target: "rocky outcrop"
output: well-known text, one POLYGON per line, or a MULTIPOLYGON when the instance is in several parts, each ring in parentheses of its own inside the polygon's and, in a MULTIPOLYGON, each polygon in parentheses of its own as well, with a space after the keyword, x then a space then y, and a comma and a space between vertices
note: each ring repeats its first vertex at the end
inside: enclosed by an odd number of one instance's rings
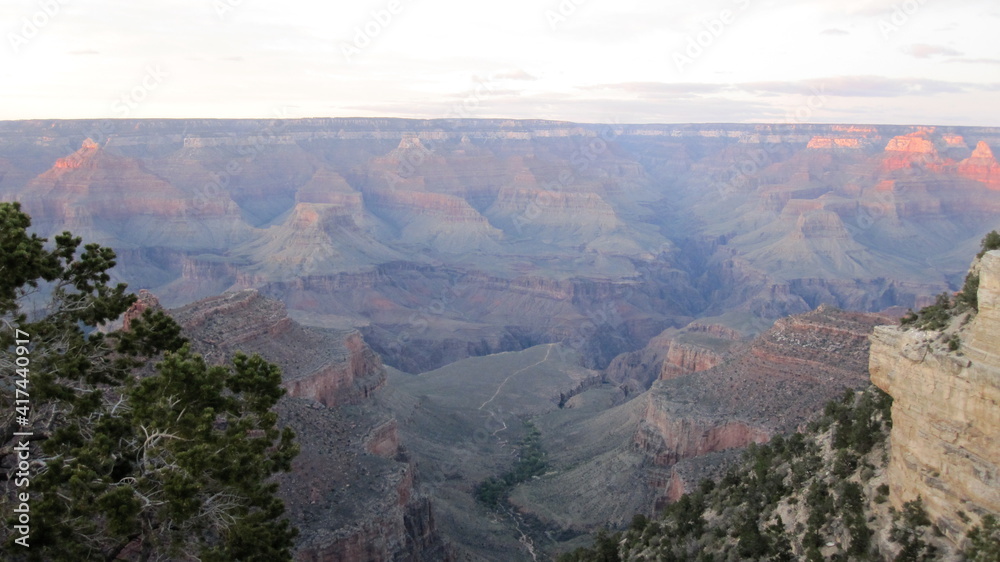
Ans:
POLYGON ((889 141, 885 148, 885 152, 880 171, 889 172, 914 166, 925 166, 938 160, 938 152, 933 142, 929 137, 928 131, 919 131, 905 135, 896 136, 889 141))
POLYGON ((685 373, 703 371, 711 368, 723 362, 723 356, 717 351, 689 343, 677 342, 669 348, 660 371, 660 379, 670 378, 685 373))
POLYGON ((143 316, 146 310, 162 310, 158 298, 150 292, 144 289, 139 291, 136 302, 124 313, 122 318, 123 322, 122 328, 126 331, 130 330, 132 323, 143 316))
MULTIPOLYGON (((278 404, 279 423, 294 429, 301 451, 293 461, 292 472, 277 477, 289 519, 300 531, 295 550, 296 561, 318 562, 403 560, 425 562, 453 559, 450 551, 437 532, 429 500, 415 491, 415 471, 401 442, 395 418, 375 401, 375 394, 384 387, 386 374, 380 360, 356 331, 323 329, 302 326, 287 316, 283 303, 263 297, 257 290, 245 290, 199 301, 171 312, 195 347, 210 362, 224 362, 237 352, 258 353, 281 368, 283 383, 289 392, 278 404)), ((150 303, 154 297, 145 294, 139 303, 150 303)))
POLYGON ((752 442, 766 442, 771 436, 768 431, 760 427, 753 427, 742 421, 729 419, 724 416, 698 415, 684 404, 675 403, 661 393, 649 393, 644 397, 647 402, 642 423, 635 436, 635 445, 648 455, 655 464, 662 466, 671 466, 683 459, 701 456, 723 450, 744 447, 752 442))
POLYGON ((862 137, 828 137, 814 136, 807 145, 808 149, 860 149, 866 147, 868 143, 866 139, 862 137))
POLYGON ((686 374, 709 369, 723 362, 725 350, 743 337, 740 333, 720 325, 704 324, 692 324, 681 330, 672 328, 651 339, 647 345, 639 350, 622 354, 614 358, 605 370, 606 379, 620 385, 629 395, 648 389, 656 380, 672 378, 686 374))
POLYGON ((398 424, 394 418, 374 428, 365 440, 365 450, 370 454, 386 458, 392 458, 401 452, 401 444, 398 429, 398 424))
POLYGON ((870 361, 871 381, 893 397, 892 415, 891 454, 888 470, 892 504, 898 508, 905 502, 921 498, 932 521, 955 543, 959 543, 968 529, 984 515, 1000 513, 1000 450, 995 441, 1000 432, 1000 308, 1000 252, 994 251, 983 256, 980 267, 979 312, 969 325, 960 328, 961 320, 956 320, 945 335, 939 332, 880 325, 873 334, 870 361), (950 350, 943 340, 955 333, 963 342, 957 351, 950 350))
POLYGON ((312 399, 326 406, 330 406, 363 400, 372 396, 384 383, 384 371, 379 357, 363 341, 359 333, 353 332, 347 335, 343 343, 347 356, 346 361, 328 365, 296 378, 289 378, 284 384, 290 395, 312 399))
POLYGON ((980 141, 970 157, 960 162, 957 168, 959 175, 982 183, 992 189, 1000 189, 1000 165, 997 161, 989 145, 984 141, 980 141))
POLYGON ((380 359, 364 342, 357 331, 327 330, 303 326, 289 318, 281 302, 263 297, 258 291, 252 289, 203 300, 173 311, 174 317, 206 347, 204 353, 209 360, 223 361, 237 350, 251 349, 283 365, 283 384, 293 397, 306 398, 327 406, 358 403, 366 400, 385 383, 385 374, 380 359))
POLYGON ((35 224, 46 232, 70 229, 74 233, 116 248, 168 246, 190 249, 206 243, 227 245, 250 235, 250 230, 241 220, 238 207, 220 193, 208 195, 189 192, 153 173, 143 160, 126 156, 87 138, 78 151, 56 161, 51 168, 28 182, 16 195, 33 217, 35 224))
POLYGON ((395 421, 370 404, 337 408, 323 408, 308 400, 285 398, 278 407, 280 421, 294 429, 301 448, 290 473, 279 476, 280 494, 285 501, 289 518, 300 530, 294 557, 299 562, 381 562, 389 560, 432 562, 453 560, 450 550, 437 531, 430 499, 416 492, 415 469, 408 461, 395 433, 395 421))
POLYGON ((733 345, 724 355, 721 363, 709 369, 658 380, 640 399, 645 403, 642 420, 633 437, 634 446, 645 454, 652 464, 662 467, 676 467, 661 494, 665 497, 696 483, 713 469, 712 462, 704 463, 695 471, 690 462, 723 451, 745 447, 749 443, 766 441, 775 434, 795 430, 828 401, 841 395, 845 388, 859 388, 867 383, 868 337, 874 327, 887 319, 883 316, 843 311, 823 306, 811 312, 778 320, 771 328, 748 343, 733 345))

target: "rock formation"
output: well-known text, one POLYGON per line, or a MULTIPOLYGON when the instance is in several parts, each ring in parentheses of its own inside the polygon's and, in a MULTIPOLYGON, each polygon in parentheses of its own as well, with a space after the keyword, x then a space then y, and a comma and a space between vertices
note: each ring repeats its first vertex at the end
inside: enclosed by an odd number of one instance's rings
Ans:
POLYGON ((58 159, 49 170, 37 176, 17 191, 15 195, 37 219, 34 224, 45 230, 68 230, 87 239, 118 248, 169 246, 189 249, 201 245, 207 240, 227 245, 249 234, 250 230, 241 221, 238 207, 224 197, 197 197, 151 172, 142 160, 125 156, 86 138, 80 149, 66 157, 58 159))
POLYGON ((867 143, 865 137, 828 137, 814 136, 807 145, 807 148, 812 149, 860 149, 865 147, 867 143))
POLYGON ((879 326, 873 334, 870 362, 871 381, 893 396, 891 444, 891 457, 888 470, 892 504, 898 508, 905 502, 921 498, 931 520, 955 543, 959 543, 968 529, 977 523, 983 515, 1000 513, 1000 450, 995 439, 1000 432, 1000 253, 992 250, 984 255, 980 265, 979 312, 968 325, 960 326, 961 320, 956 320, 947 332, 960 338, 962 343, 957 351, 949 350, 942 332, 911 329, 895 326, 879 326))
POLYGON ((227 359, 231 353, 243 349, 253 350, 283 366, 283 384, 291 397, 305 398, 329 406, 363 402, 384 385, 385 375, 380 359, 363 341, 358 332, 349 330, 327 330, 303 326, 289 318, 281 301, 264 298, 257 290, 246 290, 200 301, 173 311, 172 315, 187 329, 197 334, 207 359, 218 361, 227 359))
POLYGON ((991 189, 1000 189, 1000 167, 989 145, 984 140, 979 142, 970 157, 960 162, 957 169, 959 174, 964 177, 978 181, 986 185, 991 189))
MULTIPOLYGON (((195 350, 214 363, 225 361, 237 352, 257 353, 282 368, 283 384, 289 392, 278 404, 279 423, 293 428, 301 448, 290 473, 277 476, 289 518, 300 531, 295 550, 296 561, 311 562, 406 560, 436 562, 453 556, 436 529, 429 499, 415 491, 415 470, 399 437, 395 418, 377 403, 376 396, 385 384, 385 369, 357 331, 304 327, 288 317, 281 302, 266 298, 253 289, 206 299, 170 312, 183 327, 195 350)), ((129 313, 135 315, 156 298, 146 294, 129 313)))
MULTIPOLYGON (((828 400, 838 397, 844 389, 862 387, 867 380, 868 337, 875 325, 885 321, 884 316, 846 312, 821 306, 815 311, 778 320, 773 327, 749 343, 732 347, 720 364, 709 369, 660 380, 638 400, 645 401, 645 414, 633 441, 657 466, 670 467, 681 461, 728 449, 744 447, 751 442, 762 442, 779 432, 794 431, 828 400)), ((706 474, 699 474, 694 481, 680 482, 672 478, 673 493, 688 489, 706 474)))
POLYGON ((742 333, 718 324, 701 324, 693 323, 681 330, 671 328, 652 338, 646 346, 639 350, 621 354, 612 361, 604 372, 608 380, 618 384, 631 395, 646 390, 657 380, 674 378, 686 374, 706 370, 716 366, 724 361, 726 351, 734 344, 745 337, 742 333))
POLYGON ((158 310, 162 308, 157 297, 147 290, 140 290, 137 296, 137 300, 124 314, 122 318, 123 324, 122 328, 127 331, 130 329, 132 322, 140 318, 146 310, 158 310))
MULTIPOLYGON (((611 363, 624 378, 624 388, 640 377, 629 372, 631 368, 647 375, 650 361, 657 357, 672 368, 648 390, 621 404, 622 394, 613 395, 611 384, 590 388, 570 399, 563 409, 536 418, 552 465, 551 474, 518 488, 511 500, 521 510, 563 529, 591 529, 608 524, 626 526, 634 513, 654 513, 707 477, 718 477, 748 443, 767 441, 774 434, 796 430, 829 400, 842 396, 845 389, 866 386, 868 337, 874 326, 885 322, 887 317, 823 308, 777 321, 773 327, 750 341, 737 341, 742 332, 714 323, 699 324, 654 339, 656 349, 626 354, 611 363), (722 362, 707 369, 684 373, 668 372, 678 365, 665 362, 671 346, 677 342, 701 343, 700 349, 718 354, 722 362), (599 410, 600 402, 618 404, 599 410), (716 347, 723 341, 729 344, 724 348, 716 347)), ((695 360, 688 367, 702 367, 695 360)))
POLYGON ((119 275, 135 289, 150 289, 170 308, 227 291, 254 288, 282 300, 293 314, 318 325, 360 329, 388 364, 412 372, 429 370, 459 358, 557 341, 583 341, 589 367, 604 368, 618 352, 637 350, 663 330, 737 309, 768 319, 809 311, 821 304, 870 311, 894 306, 917 307, 958 281, 966 264, 957 258, 1000 218, 997 165, 989 147, 1000 143, 1000 130, 988 128, 821 125, 584 125, 539 121, 485 120, 310 119, 284 121, 216 120, 30 121, 0 123, 0 196, 22 201, 40 235, 51 236, 65 229, 116 249, 119 275), (603 305, 614 295, 614 311, 603 305))
POLYGON ((933 142, 929 137, 928 131, 922 130, 910 134, 897 136, 891 139, 885 147, 885 154, 881 169, 885 173, 917 165, 922 167, 937 161, 938 157, 938 152, 933 142))

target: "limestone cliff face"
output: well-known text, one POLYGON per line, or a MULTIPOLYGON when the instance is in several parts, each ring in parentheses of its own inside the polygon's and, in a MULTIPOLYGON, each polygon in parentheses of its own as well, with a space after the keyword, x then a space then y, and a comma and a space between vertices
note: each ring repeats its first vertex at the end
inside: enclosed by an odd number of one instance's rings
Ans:
POLYGON ((814 136, 808 143, 807 148, 812 149, 860 149, 865 147, 869 144, 866 138, 862 137, 850 137, 840 138, 836 137, 814 136))
POLYGON ((690 372, 696 372, 709 369, 721 363, 723 359, 721 354, 713 350, 686 343, 678 342, 670 346, 660 372, 660 378, 668 378, 690 372))
POLYGON ((986 253, 981 262, 980 312, 972 322, 959 331, 963 344, 958 352, 950 352, 941 342, 940 333, 889 326, 878 327, 872 337, 870 368, 872 382, 893 396, 891 446, 891 457, 888 469, 892 503, 898 508, 905 502, 921 497, 930 517, 952 541, 959 542, 967 530, 985 513, 1000 513, 1000 450, 995 439, 1000 433, 1000 274, 1000 250, 986 253))

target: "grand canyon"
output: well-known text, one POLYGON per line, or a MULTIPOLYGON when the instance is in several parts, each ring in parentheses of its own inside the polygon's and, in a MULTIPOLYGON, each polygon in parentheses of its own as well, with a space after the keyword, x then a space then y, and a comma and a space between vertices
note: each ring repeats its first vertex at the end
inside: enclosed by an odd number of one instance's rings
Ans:
POLYGON ((996 428, 999 259, 994 251, 976 262, 981 311, 962 332, 961 357, 923 333, 895 326, 903 313, 933 304, 936 295, 960 290, 985 233, 1000 227, 1000 129, 990 127, 784 124, 582 124, 541 120, 332 118, 292 120, 37 120, 0 122, 0 200, 21 202, 39 236, 53 237, 64 230, 115 250, 114 276, 141 295, 131 315, 151 308, 169 311, 209 362, 226 362, 236 351, 255 352, 280 366, 287 395, 278 404, 279 423, 295 428, 303 450, 279 482, 290 520, 300 530, 294 555, 301 561, 406 560, 542 560, 588 544, 600 528, 624 529, 637 513, 650 517, 738 463, 742 449, 804 429, 826 402, 874 383, 894 398, 890 456, 884 468, 895 509, 921 496, 947 547, 959 548, 971 524, 955 516, 958 505, 977 518, 997 512, 998 458, 988 436, 996 428), (477 500, 480 484, 511 469, 528 446, 544 451, 545 471, 512 484, 498 507, 477 500))

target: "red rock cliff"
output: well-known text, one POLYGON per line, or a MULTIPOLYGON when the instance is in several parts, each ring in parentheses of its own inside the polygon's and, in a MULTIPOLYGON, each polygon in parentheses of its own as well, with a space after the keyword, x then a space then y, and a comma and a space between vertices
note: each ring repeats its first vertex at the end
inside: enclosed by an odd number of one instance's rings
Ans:
POLYGON ((367 399, 385 383, 385 373, 379 357, 366 345, 357 331, 321 330, 300 325, 288 317, 282 303, 264 297, 253 289, 202 300, 174 311, 174 316, 192 336, 206 347, 206 356, 211 360, 222 360, 240 349, 256 351, 283 366, 283 384, 288 390, 290 396, 310 399, 327 406, 358 403, 367 399))

